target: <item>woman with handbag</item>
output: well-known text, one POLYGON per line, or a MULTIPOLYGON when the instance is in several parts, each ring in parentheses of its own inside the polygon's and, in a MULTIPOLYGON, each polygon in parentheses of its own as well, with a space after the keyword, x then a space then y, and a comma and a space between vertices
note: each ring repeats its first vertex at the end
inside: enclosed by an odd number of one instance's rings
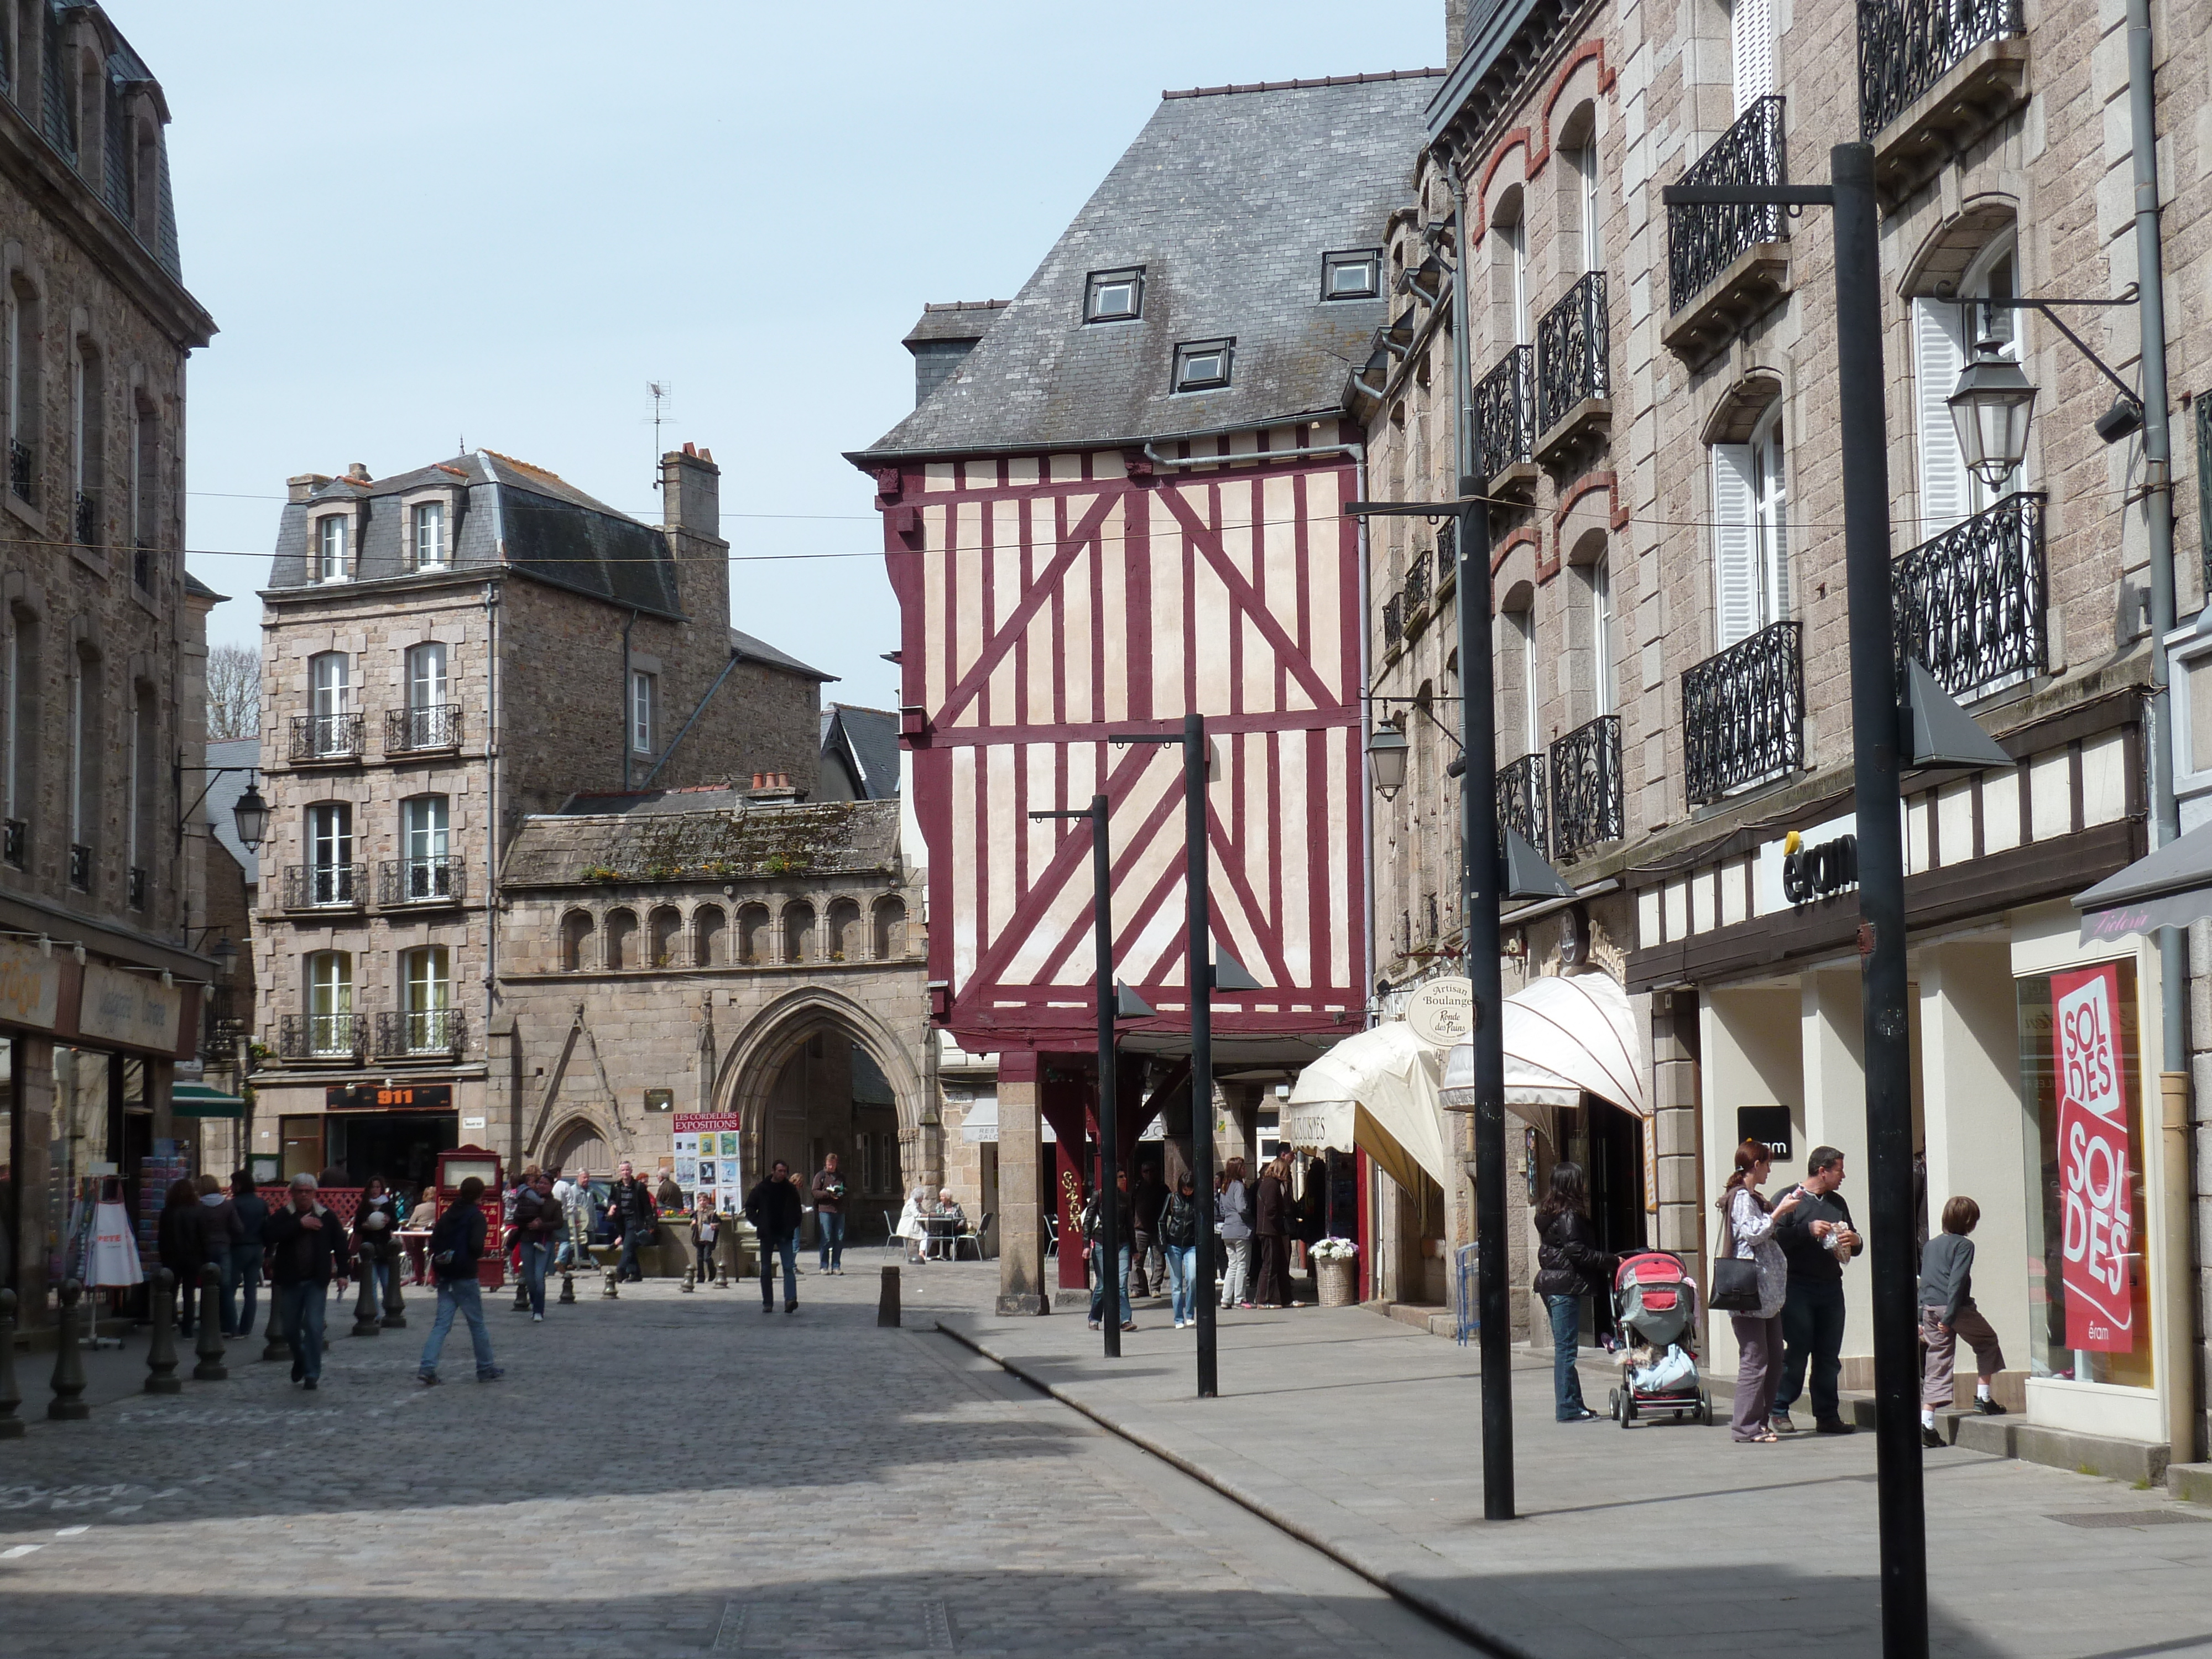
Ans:
POLYGON ((1774 1443, 1779 1438, 1768 1423, 1785 1352, 1780 1312, 1787 1293, 1788 1271, 1784 1254, 1773 1237, 1775 1224, 1802 1201, 1795 1189, 1771 1207, 1758 1189, 1770 1176, 1771 1154, 1764 1143, 1748 1139, 1735 1152, 1735 1168, 1717 1205, 1725 1218, 1731 1243, 1728 1255, 1716 1258, 1709 1307, 1729 1313, 1741 1357, 1731 1424, 1732 1439, 1741 1443, 1774 1443))

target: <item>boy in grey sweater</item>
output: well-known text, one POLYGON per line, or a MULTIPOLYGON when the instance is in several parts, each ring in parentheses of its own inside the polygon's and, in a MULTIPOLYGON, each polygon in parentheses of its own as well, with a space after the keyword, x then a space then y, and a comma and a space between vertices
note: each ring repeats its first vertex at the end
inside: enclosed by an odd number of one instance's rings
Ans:
POLYGON ((2005 1408, 1993 1400, 1991 1388, 1995 1375, 2004 1368, 1997 1334, 1975 1306, 1972 1295, 1971 1275, 1975 1248, 1970 1237, 1980 1218, 1978 1205, 1964 1195, 1950 1198, 1942 1213, 1942 1233, 1928 1243, 1922 1257, 1919 1299, 1920 1330, 1925 1350, 1921 1435, 1924 1447, 1939 1448, 1946 1443, 1935 1426, 1934 1408, 1953 1403, 1957 1338, 1964 1336, 1974 1351, 1978 1374, 1975 1410, 1985 1415, 2002 1414, 2005 1408))

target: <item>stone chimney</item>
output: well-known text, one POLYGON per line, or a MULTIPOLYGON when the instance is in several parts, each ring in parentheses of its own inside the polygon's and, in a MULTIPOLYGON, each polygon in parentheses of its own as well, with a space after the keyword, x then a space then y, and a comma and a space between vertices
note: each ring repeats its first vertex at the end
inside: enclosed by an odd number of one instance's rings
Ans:
POLYGON ((349 465, 347 470, 347 477, 349 483, 365 484, 372 482, 371 473, 364 463, 356 462, 349 465))
POLYGON ((1469 15, 1475 0, 1445 0, 1446 45, 1445 67, 1455 68, 1466 48, 1469 15))
POLYGON ((710 450, 699 448, 687 441, 679 451, 668 452, 660 459, 665 528, 714 540, 720 540, 719 489, 720 468, 714 463, 710 450))
POLYGON ((757 772, 751 775, 751 786, 745 793, 746 800, 752 805, 768 805, 794 803, 799 799, 799 792, 791 781, 788 774, 779 772, 757 772))
POLYGON ((287 481, 289 502, 301 503, 311 500, 314 494, 331 481, 329 476, 312 473, 289 477, 287 481))

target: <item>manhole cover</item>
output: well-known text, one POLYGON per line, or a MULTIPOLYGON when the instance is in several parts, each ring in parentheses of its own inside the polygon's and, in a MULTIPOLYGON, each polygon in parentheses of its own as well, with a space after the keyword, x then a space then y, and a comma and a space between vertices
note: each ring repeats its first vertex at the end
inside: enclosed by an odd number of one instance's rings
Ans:
POLYGON ((2161 1510, 2145 1511, 2104 1511, 2073 1514, 2051 1515, 2045 1517, 2062 1523, 2080 1528, 2124 1528, 2201 1522, 2211 1517, 2161 1510))

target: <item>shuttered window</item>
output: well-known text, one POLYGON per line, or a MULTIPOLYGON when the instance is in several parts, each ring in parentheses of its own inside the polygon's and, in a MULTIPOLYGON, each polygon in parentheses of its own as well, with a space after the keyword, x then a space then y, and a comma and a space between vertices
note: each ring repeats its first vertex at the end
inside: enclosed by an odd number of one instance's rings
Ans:
POLYGON ((1964 368, 1966 358, 1961 307, 1957 303, 1920 297, 1913 306, 1920 510, 1920 521, 1910 539, 1914 545, 1942 533, 1967 516, 1971 510, 1969 477, 1964 466, 1948 402, 1964 368))
POLYGON ((1730 9, 1730 23, 1735 111, 1741 116, 1756 99, 1770 94, 1773 88, 1773 35, 1771 0, 1735 0, 1730 9))
POLYGON ((1786 456, 1778 406, 1760 421, 1749 442, 1711 447, 1716 650, 1725 648, 1789 616, 1790 605, 1787 526, 1786 456))

